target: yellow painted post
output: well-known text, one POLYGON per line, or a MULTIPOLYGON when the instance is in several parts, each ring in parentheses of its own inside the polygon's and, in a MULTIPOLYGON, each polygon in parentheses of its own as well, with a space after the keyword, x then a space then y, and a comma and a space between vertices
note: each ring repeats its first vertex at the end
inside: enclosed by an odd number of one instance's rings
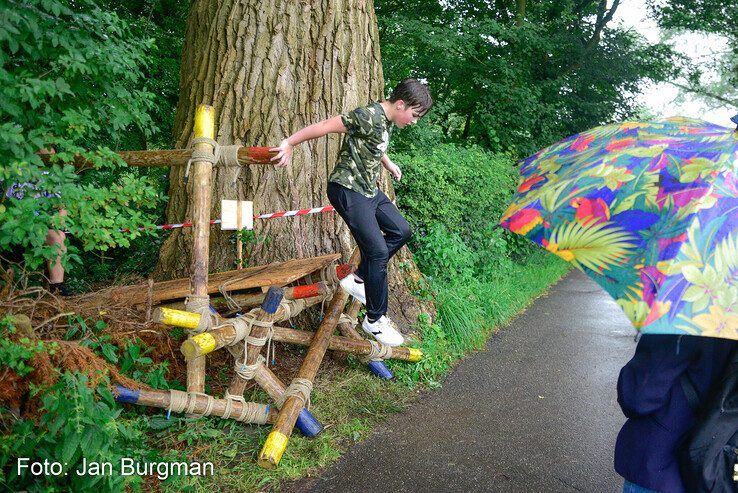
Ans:
MULTIPOLYGON (((211 180, 213 163, 206 161, 200 160, 193 162, 192 183, 193 194, 191 198, 194 242, 191 269, 191 291, 194 295, 208 296, 208 288, 210 215, 212 197, 211 180)), ((196 110, 194 129, 194 139, 204 138, 215 139, 215 112, 213 107, 205 105, 199 105, 196 110)), ((187 392, 203 392, 205 381, 205 356, 187 362, 187 392)), ((204 151, 215 152, 212 144, 205 142, 199 142, 194 145, 194 151, 204 151)))

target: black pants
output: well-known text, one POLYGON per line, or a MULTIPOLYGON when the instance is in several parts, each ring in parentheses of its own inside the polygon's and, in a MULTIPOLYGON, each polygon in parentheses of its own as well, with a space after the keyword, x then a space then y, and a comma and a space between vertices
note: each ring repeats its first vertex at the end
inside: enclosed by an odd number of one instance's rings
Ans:
POLYGON ((327 190, 329 201, 347 224, 361 252, 361 261, 356 273, 365 282, 367 317, 373 320, 379 318, 387 312, 388 300, 387 275, 387 265, 389 260, 410 238, 411 230, 409 225, 385 194, 378 190, 374 198, 370 198, 333 182, 329 182, 327 190))

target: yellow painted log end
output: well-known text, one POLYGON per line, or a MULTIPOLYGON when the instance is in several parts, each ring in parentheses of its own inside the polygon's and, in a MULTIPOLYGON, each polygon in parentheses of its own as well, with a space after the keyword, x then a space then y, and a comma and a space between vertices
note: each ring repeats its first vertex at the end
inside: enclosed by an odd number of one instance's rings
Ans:
POLYGON ((154 320, 164 324, 179 327, 190 329, 194 329, 198 327, 201 316, 200 314, 179 310, 167 308, 159 308, 153 315, 154 320))
POLYGON ((412 362, 416 362, 421 361, 423 357, 423 354, 422 350, 414 348, 408 348, 409 353, 410 355, 408 361, 412 362))
POLYGON ((289 437, 280 432, 275 430, 270 433, 260 453, 258 461, 258 466, 267 469, 275 469, 278 465, 284 452, 286 449, 289 437))
POLYGON ((199 105, 196 110, 194 130, 194 138, 203 137, 214 139, 215 134, 214 130, 215 112, 213 106, 203 105, 199 105))
POLYGON ((203 356, 212 352, 216 349, 216 342, 213 336, 208 331, 189 338, 182 343, 180 349, 186 360, 189 361, 198 357, 203 356))

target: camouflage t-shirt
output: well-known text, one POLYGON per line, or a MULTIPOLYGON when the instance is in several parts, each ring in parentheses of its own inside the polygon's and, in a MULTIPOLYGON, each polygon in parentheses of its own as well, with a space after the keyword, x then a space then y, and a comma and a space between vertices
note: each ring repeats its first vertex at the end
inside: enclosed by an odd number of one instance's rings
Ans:
POLYGON ((347 131, 335 167, 329 178, 329 182, 334 182, 371 198, 375 196, 377 191, 377 182, 379 178, 381 169, 381 159, 387 150, 392 129, 392 125, 386 117, 384 110, 379 102, 375 102, 367 106, 358 108, 340 116, 347 131))

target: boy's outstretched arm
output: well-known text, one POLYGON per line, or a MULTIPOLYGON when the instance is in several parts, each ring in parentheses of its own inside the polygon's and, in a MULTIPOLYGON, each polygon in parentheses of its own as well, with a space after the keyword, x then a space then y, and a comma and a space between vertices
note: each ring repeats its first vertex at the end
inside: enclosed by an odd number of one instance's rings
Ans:
POLYGON ((391 160, 387 154, 384 154, 381 159, 381 162, 384 168, 388 170, 393 178, 397 181, 400 181, 402 174, 400 167, 393 162, 391 160))
POLYGON ((291 159, 294 147, 306 141, 324 136, 330 133, 346 133, 347 130, 342 120, 340 115, 316 123, 308 126, 296 132, 286 139, 283 140, 278 147, 271 148, 270 151, 278 151, 277 155, 270 160, 273 161, 278 161, 275 165, 281 167, 286 167, 289 163, 291 159))

